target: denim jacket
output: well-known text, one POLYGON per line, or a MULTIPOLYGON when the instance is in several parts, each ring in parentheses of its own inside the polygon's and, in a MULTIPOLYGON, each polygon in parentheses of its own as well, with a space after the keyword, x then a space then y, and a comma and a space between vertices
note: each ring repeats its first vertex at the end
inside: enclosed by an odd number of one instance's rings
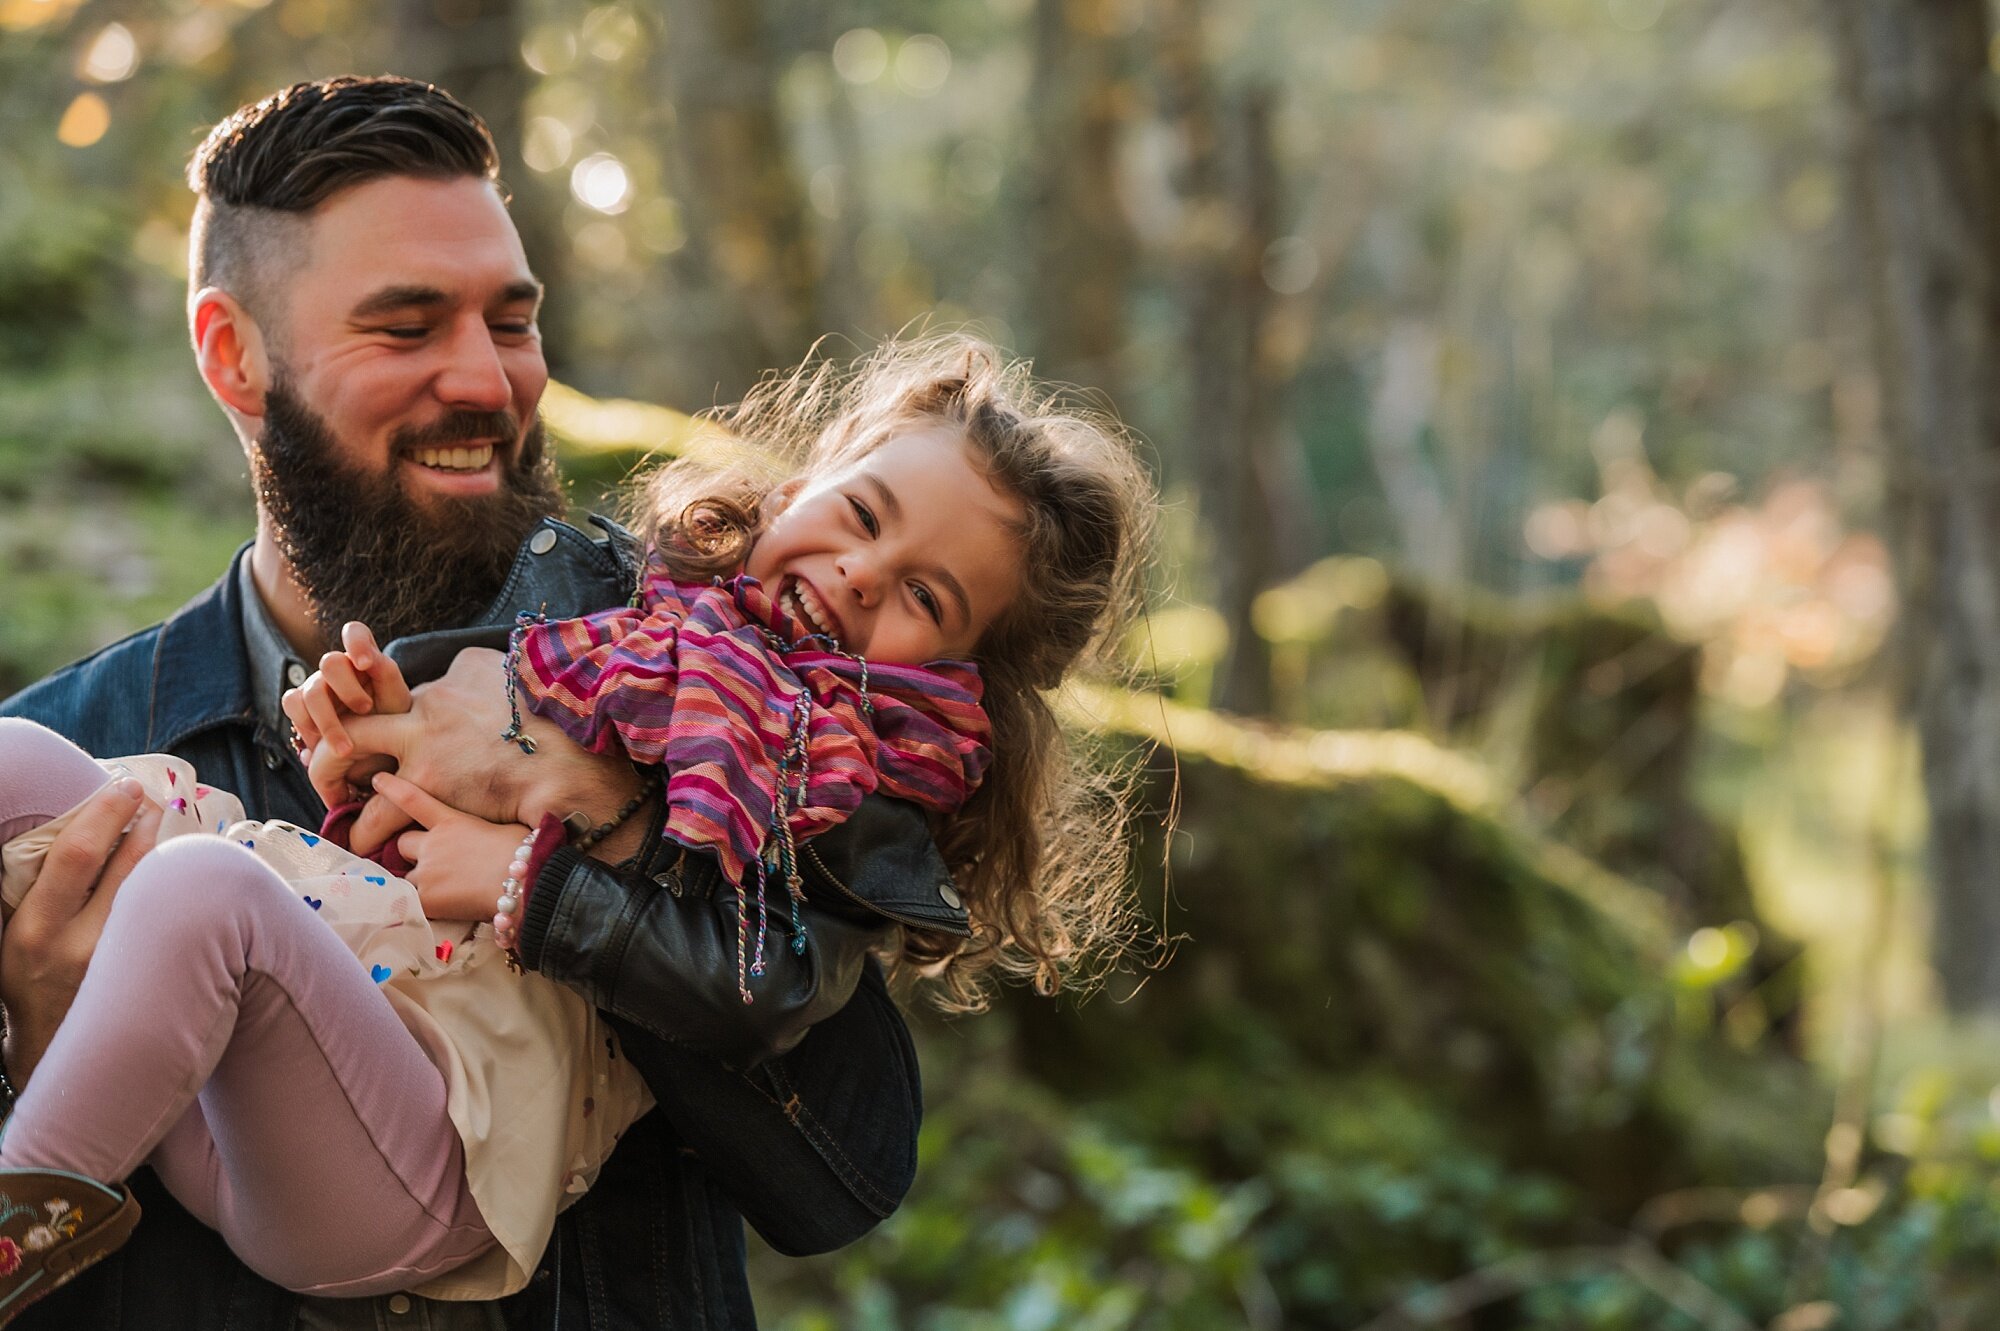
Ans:
MULTIPOLYGON (((826 1251, 862 1236, 898 1205, 913 1178, 921 1100, 914 1050, 869 949, 894 922, 961 933, 967 927, 920 810, 873 795, 849 822, 810 843, 805 953, 778 946, 747 1010, 734 990, 734 901, 710 858, 681 854, 656 836, 637 864, 617 870, 560 850, 538 879, 523 926, 523 961, 587 995, 607 1013, 660 1104, 628 1132, 591 1191, 563 1215, 530 1287, 500 1304, 508 1328, 754 1328, 745 1270, 744 1217, 775 1248, 790 1255, 826 1251)), ((170 618, 40 682, 0 706, 53 727, 93 753, 174 752, 242 799, 252 815, 313 823, 318 803, 283 738, 259 723, 250 693, 235 569, 170 618)), ((20 1329, 80 1327, 156 1331, 289 1331, 298 1300, 250 1272, 143 1169, 131 1180, 146 1216, 126 1248, 22 1316, 20 1329)), ((607 524, 601 539, 550 519, 532 532, 478 633, 462 630, 403 640, 389 649, 417 678, 436 671, 467 640, 493 641, 521 608, 568 616, 622 601, 634 580, 622 534, 607 524)))

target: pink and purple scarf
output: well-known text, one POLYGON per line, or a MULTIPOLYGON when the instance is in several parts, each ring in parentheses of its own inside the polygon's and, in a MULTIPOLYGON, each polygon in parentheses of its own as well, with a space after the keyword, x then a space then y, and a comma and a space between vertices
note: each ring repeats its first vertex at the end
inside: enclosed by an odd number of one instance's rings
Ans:
POLYGON ((838 824, 873 790, 913 801, 937 815, 958 811, 977 788, 989 761, 990 724, 980 705, 983 681, 968 661, 936 661, 921 667, 880 665, 812 644, 823 641, 746 574, 708 585, 675 581, 656 560, 649 561, 638 604, 568 620, 525 623, 515 636, 515 678, 528 707, 595 753, 615 751, 666 770, 667 836, 688 848, 714 852, 739 898, 739 987, 748 1002, 747 975, 762 972, 764 866, 777 868, 797 901, 798 881, 791 845, 838 824), (747 927, 746 884, 754 878, 760 902, 755 964, 744 966, 741 947, 747 927))

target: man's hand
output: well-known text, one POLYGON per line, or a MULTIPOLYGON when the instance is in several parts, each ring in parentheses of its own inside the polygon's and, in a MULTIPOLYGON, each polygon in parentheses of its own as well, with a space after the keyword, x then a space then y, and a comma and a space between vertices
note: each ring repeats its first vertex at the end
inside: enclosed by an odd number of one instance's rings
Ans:
POLYGON ((71 1006, 102 932, 116 892, 138 860, 157 842, 161 809, 143 798, 141 783, 128 777, 108 783, 82 804, 73 820, 52 844, 39 877, 11 915, 0 938, 0 1001, 5 1003, 8 1028, 4 1059, 14 1086, 24 1086, 71 1006))
POLYGON ((397 714, 409 711, 412 695, 398 666, 379 649, 370 630, 359 621, 346 624, 342 631, 343 649, 324 654, 319 669, 304 684, 283 694, 282 705, 297 734, 300 753, 316 792, 329 808, 350 799, 352 786, 383 767, 381 763, 358 758, 346 725, 349 718, 373 714, 397 714))
POLYGON ((447 806, 407 780, 391 773, 375 777, 376 799, 392 801, 425 830, 404 832, 397 840, 398 850, 414 865, 406 877, 417 889, 427 917, 434 920, 491 920, 511 861, 532 830, 524 825, 493 823, 447 806))
MULTIPOLYGON (((575 808, 598 822, 609 817, 639 788, 639 778, 623 755, 595 755, 568 738, 557 726, 522 709, 522 726, 537 748, 531 755, 500 738, 510 725, 505 658, 495 650, 475 648, 461 651, 445 675, 416 689, 411 710, 406 715, 355 717, 346 724, 358 754, 376 754, 392 760, 396 772, 446 804, 494 823, 535 825, 547 811, 563 816, 575 808)), ((398 829, 401 810, 372 800, 357 819, 350 836, 355 851, 365 854, 398 829)))

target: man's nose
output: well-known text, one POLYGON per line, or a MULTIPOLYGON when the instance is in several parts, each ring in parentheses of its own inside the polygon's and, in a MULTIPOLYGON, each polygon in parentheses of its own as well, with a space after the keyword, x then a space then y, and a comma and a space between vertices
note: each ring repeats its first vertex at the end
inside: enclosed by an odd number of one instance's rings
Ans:
POLYGON ((508 408, 512 401, 512 387, 490 331, 482 318, 457 328, 445 349, 447 358, 436 379, 436 394, 445 405, 493 413, 508 408))

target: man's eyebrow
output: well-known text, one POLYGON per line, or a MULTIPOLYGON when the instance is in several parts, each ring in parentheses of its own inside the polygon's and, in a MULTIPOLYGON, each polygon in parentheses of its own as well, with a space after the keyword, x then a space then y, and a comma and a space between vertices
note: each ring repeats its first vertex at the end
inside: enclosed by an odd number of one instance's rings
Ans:
MULTIPOLYGON (((400 311, 434 309, 450 303, 450 294, 439 288, 421 285, 394 285, 374 292, 357 304, 349 314, 352 319, 365 320, 400 311)), ((543 294, 543 286, 533 279, 523 279, 506 285, 499 294, 497 304, 508 305, 526 302, 538 304, 543 294)))
MULTIPOLYGON (((956 602, 959 615, 963 622, 970 624, 972 616, 969 597, 960 581, 945 566, 933 564, 926 571, 956 602)), ((875 490, 882 507, 892 520, 901 520, 902 512, 899 500, 887 484, 874 474, 864 474, 864 478, 875 490)))
POLYGON ((447 293, 440 288, 418 285, 397 285, 380 289, 366 297, 351 309, 350 317, 357 320, 373 318, 401 310, 434 308, 447 304, 450 298, 447 293))
POLYGON ((502 290, 498 303, 504 305, 526 302, 538 305, 544 295, 544 287, 538 280, 524 279, 510 284, 502 290))

